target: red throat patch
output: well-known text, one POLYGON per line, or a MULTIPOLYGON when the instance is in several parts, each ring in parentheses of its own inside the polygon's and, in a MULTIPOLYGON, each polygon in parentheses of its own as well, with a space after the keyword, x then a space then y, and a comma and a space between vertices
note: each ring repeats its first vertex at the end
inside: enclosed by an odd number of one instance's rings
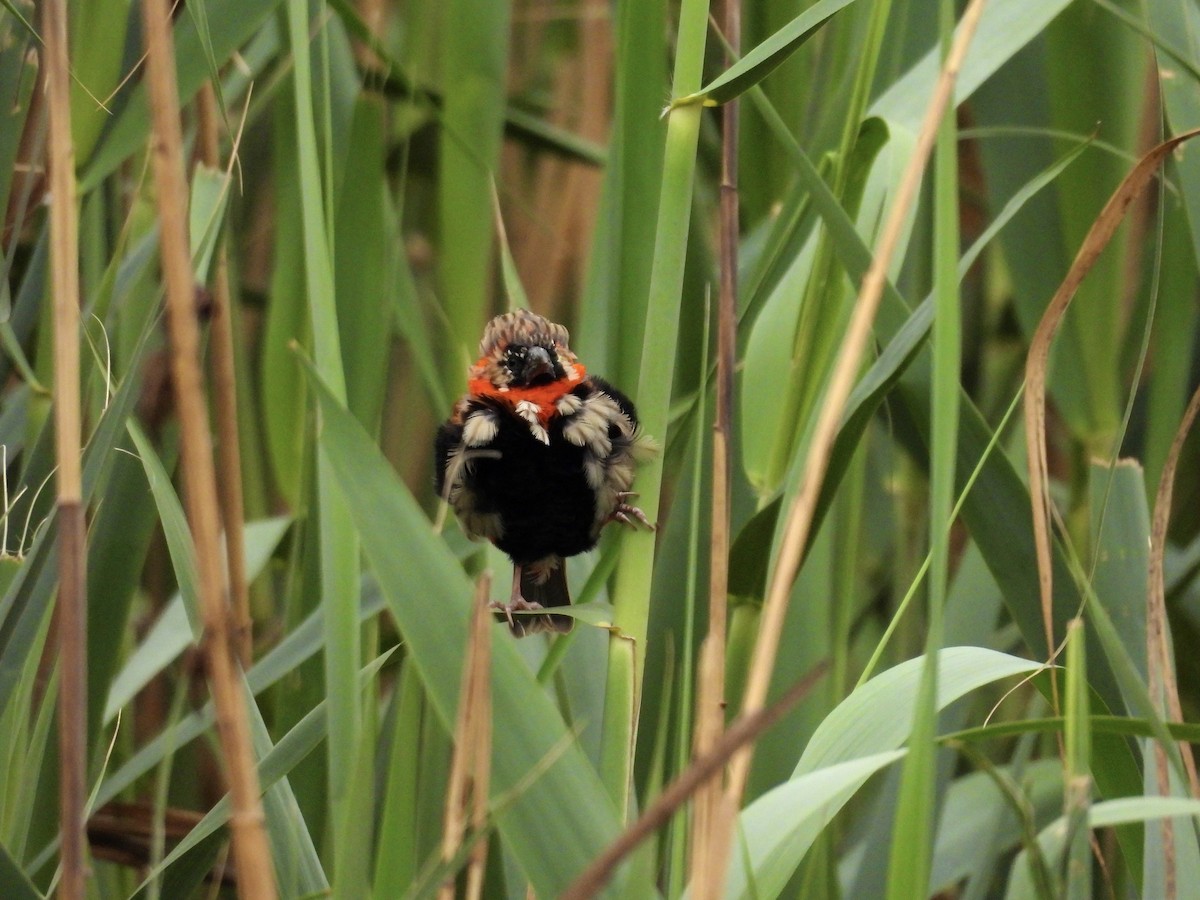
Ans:
MULTIPOLYGON (((513 387, 496 387, 488 379, 480 377, 469 379, 468 390, 472 396, 492 398, 514 409, 522 401, 529 401, 538 407, 540 423, 545 427, 556 411, 557 402, 581 383, 587 374, 583 364, 576 362, 565 367, 567 371, 566 376, 550 383, 521 388, 513 387)), ((477 362, 477 369, 483 368, 488 361, 486 357, 477 362)))

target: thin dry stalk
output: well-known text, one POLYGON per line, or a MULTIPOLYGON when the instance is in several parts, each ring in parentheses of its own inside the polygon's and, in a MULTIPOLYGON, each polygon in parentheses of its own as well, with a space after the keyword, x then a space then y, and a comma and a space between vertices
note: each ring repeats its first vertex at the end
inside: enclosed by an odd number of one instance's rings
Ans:
MULTIPOLYGON (((1147 657, 1149 692, 1152 700, 1166 719, 1179 722, 1183 721, 1180 701, 1171 652, 1165 604, 1164 559, 1175 475, 1183 445, 1200 409, 1200 388, 1192 396, 1173 441, 1161 475, 1156 494, 1151 533, 1147 599, 1147 657)), ((1165 874, 1164 892, 1169 900, 1177 896, 1177 870, 1173 823, 1170 819, 1164 819, 1161 824, 1165 874)), ((1154 749, 1156 784, 1161 796, 1171 795, 1169 765, 1165 746, 1156 742, 1154 749)), ((1200 799, 1200 790, 1194 757, 1189 743, 1181 740, 1178 745, 1188 778, 1191 795, 1200 799)))
POLYGON ((632 825, 623 832, 560 896, 561 900, 583 900, 599 893, 610 880, 618 865, 644 840, 668 822, 673 813, 709 779, 718 774, 734 753, 755 740, 807 696, 828 670, 828 661, 821 661, 770 706, 740 716, 720 737, 713 748, 706 756, 698 758, 667 787, 632 825))
MULTIPOLYGON (((248 669, 253 659, 253 629, 244 551, 244 510, 237 403, 231 296, 228 271, 227 244, 223 233, 217 244, 212 285, 212 303, 210 337, 213 402, 218 441, 217 446, 218 467, 222 474, 217 482, 224 530, 228 578, 235 626, 234 643, 241 665, 248 669)), ((216 97, 212 85, 206 82, 197 98, 200 157, 203 164, 216 170, 220 165, 216 97)))
MULTIPOLYGON (((486 826, 492 740, 492 723, 490 683, 492 617, 489 603, 491 575, 485 571, 478 581, 471 619, 469 641, 464 665, 455 730, 455 741, 447 792, 442 847, 442 859, 448 863, 457 856, 465 836, 469 801, 471 826, 479 834, 486 826)), ((468 864, 466 897, 475 900, 481 896, 485 870, 488 841, 479 838, 472 848, 468 864)), ((438 891, 439 900, 454 900, 456 873, 451 873, 438 891)))
MULTIPOLYGON (((953 96, 955 82, 986 1, 972 0, 965 11, 925 113, 913 155, 898 186, 896 198, 884 224, 871 265, 865 275, 816 426, 806 462, 801 489, 789 509, 779 555, 770 584, 759 627, 758 638, 742 705, 743 715, 763 707, 775 661, 790 590, 801 561, 822 484, 847 398, 854 385, 887 277, 887 273, 934 142, 938 125, 953 96)), ((730 849, 734 811, 740 806, 753 754, 752 744, 741 750, 732 762, 724 818, 724 834, 713 850, 723 858, 718 872, 723 874, 730 849)))
MULTIPOLYGON (((728 445, 732 427, 733 377, 735 359, 739 222, 739 200, 737 184, 739 103, 735 100, 723 106, 719 234, 720 280, 718 302, 717 361, 713 442, 708 633, 702 646, 695 745, 695 756, 703 756, 714 745, 724 727, 728 592, 730 472, 728 445)), ((692 836, 692 880, 700 900, 716 895, 720 879, 708 867, 721 854, 713 852, 714 842, 722 840, 724 835, 715 818, 723 801, 724 785, 720 779, 713 779, 700 789, 695 797, 692 836)), ((727 65, 735 61, 740 49, 741 13, 739 0, 725 0, 723 30, 727 44, 727 65)))
POLYGON ((1051 344, 1063 317, 1079 286, 1111 239, 1130 207, 1150 182, 1167 155, 1177 146, 1200 132, 1195 129, 1161 143, 1144 156, 1123 180, 1099 214, 1084 240, 1066 276, 1048 305, 1031 340, 1026 364, 1025 419, 1030 492, 1043 624, 1048 652, 1053 653, 1055 642, 1053 630, 1053 596, 1049 483, 1045 429, 1046 419, 1046 375, 1051 344))
MULTIPOLYGON (((692 760, 699 760, 709 754, 720 739, 724 726, 724 708, 714 703, 712 697, 723 700, 724 662, 724 640, 714 652, 715 640, 711 632, 701 644, 699 657, 696 708, 696 721, 692 755, 692 760), (720 663, 714 661, 715 655, 720 657, 720 663)), ((710 850, 714 822, 724 793, 724 781, 719 778, 713 778, 699 786, 692 804, 689 881, 696 886, 709 884, 711 880, 709 868, 712 858, 710 850)))
POLYGON ((48 150, 54 329, 53 350, 55 373, 54 405, 58 499, 59 584, 56 612, 59 677, 58 714, 60 781, 61 879, 59 896, 72 900, 85 898, 87 873, 85 827, 87 736, 86 555, 85 517, 82 503, 79 327, 78 229, 69 89, 68 18, 65 0, 47 0, 42 9, 45 46, 44 80, 49 110, 49 141, 48 150))
MULTIPOLYGON (((1175 436, 1163 468, 1156 494, 1152 525, 1147 599, 1148 655, 1151 697, 1156 704, 1164 700, 1171 721, 1182 722, 1183 718, 1169 640, 1165 604, 1164 559, 1176 471, 1184 443, 1200 411, 1200 388, 1191 397, 1175 436)), ((1182 740, 1179 745, 1187 772, 1192 796, 1200 800, 1200 784, 1191 745, 1182 740)))
POLYGON ((181 430, 182 469, 187 509, 194 544, 205 633, 204 650, 233 808, 230 822, 240 897, 256 900, 272 900, 276 895, 274 870, 265 832, 258 780, 243 693, 232 638, 233 627, 225 589, 220 538, 220 520, 210 432, 201 375, 200 344, 186 221, 186 184, 170 18, 166 0, 143 0, 142 7, 147 56, 147 78, 153 122, 153 156, 161 232, 160 243, 172 357, 172 375, 181 430))

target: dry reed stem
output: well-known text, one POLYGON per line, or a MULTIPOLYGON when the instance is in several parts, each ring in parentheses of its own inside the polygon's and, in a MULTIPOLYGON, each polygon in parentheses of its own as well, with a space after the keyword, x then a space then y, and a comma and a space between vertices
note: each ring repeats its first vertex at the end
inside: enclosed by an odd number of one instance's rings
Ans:
MULTIPOLYGON (((445 806, 442 848, 442 860, 448 863, 457 856, 465 836, 469 802, 471 827, 479 834, 486 827, 492 740, 490 677, 492 616, 489 604, 491 577, 489 572, 483 572, 477 584, 470 625, 468 646, 464 662, 455 729, 455 738, 445 806)), ((485 871, 488 842, 481 837, 472 847, 467 868, 466 898, 481 897, 485 871)), ((451 872, 438 891, 439 900, 454 900, 457 873, 451 872)))
MULTIPOLYGON (((724 644, 714 652, 715 640, 711 633, 701 642, 698 669, 695 729, 693 741, 692 760, 698 760, 710 753, 719 740, 724 728, 724 707, 715 705, 711 698, 723 698, 723 671, 719 671, 713 656, 720 656, 722 668, 724 660, 724 644)), ((724 792, 724 781, 718 777, 703 783, 697 790, 692 804, 689 875, 690 883, 699 886, 709 884, 711 856, 710 847, 713 827, 724 792)))
MULTIPOLYGON (((1147 598, 1147 659, 1149 690, 1152 701, 1166 720, 1182 722, 1183 718, 1170 647, 1165 602, 1164 561, 1175 474, 1183 445, 1200 409, 1200 389, 1196 390, 1186 408, 1163 468, 1156 493, 1151 532, 1147 598)), ((1169 818, 1161 822, 1165 869, 1164 891, 1169 900, 1177 896, 1177 871, 1173 824, 1169 818)), ((1170 796, 1170 770, 1165 746, 1156 742, 1154 749, 1156 784, 1161 796, 1170 796)), ((1200 799, 1200 784, 1191 745, 1181 740, 1178 745, 1187 775, 1191 797, 1200 799)))
POLYGON ((49 116, 48 150, 53 307, 54 409, 58 502, 59 585, 55 614, 59 672, 58 713, 60 785, 61 877, 59 896, 68 900, 82 900, 86 895, 87 866, 85 825, 87 741, 86 550, 85 516, 82 503, 79 320, 78 227, 69 87, 68 16, 65 0, 49 0, 42 6, 45 50, 43 75, 49 116))
POLYGON ((259 785, 241 682, 232 637, 233 628, 225 589, 220 540, 220 520, 210 432, 201 375, 199 329, 196 313, 186 218, 187 193, 170 18, 166 0, 143 0, 142 7, 147 56, 147 78, 153 125, 152 148, 161 232, 160 242, 172 360, 172 373, 181 432, 182 468, 186 502, 195 550, 204 629, 204 647, 220 742, 225 760, 233 810, 230 820, 239 896, 248 900, 272 900, 276 895, 274 870, 264 827, 259 785))
MULTIPOLYGON (((1164 558, 1176 471, 1184 443, 1200 411, 1200 388, 1191 397, 1163 467, 1156 493, 1152 524, 1147 597, 1148 649, 1152 699, 1157 704, 1165 697, 1167 711, 1172 721, 1182 722, 1183 718, 1174 668, 1172 664, 1165 605, 1164 558)), ((1190 744, 1181 740, 1180 749, 1187 771, 1191 795, 1200 800, 1200 782, 1190 744)))
MULTIPOLYGON (((248 669, 253 658, 253 629, 244 552, 244 510, 237 403, 231 296, 228 271, 227 244, 223 233, 218 240, 212 284, 212 306, 210 336, 213 403, 218 441, 216 447, 221 475, 217 481, 224 531, 228 578, 235 628, 234 643, 241 665, 248 669)), ((220 169, 217 111, 215 92, 211 84, 205 82, 197 98, 198 122, 198 140, 201 161, 210 168, 220 169)))
POLYGON ((740 716, 721 736, 707 755, 697 759, 669 785, 665 788, 639 818, 596 858, 560 896, 560 900, 580 900, 594 896, 603 889, 622 860, 635 850, 640 843, 669 821, 671 815, 709 779, 718 774, 733 754, 756 739, 785 715, 808 694, 828 670, 828 661, 821 661, 771 705, 740 716))
POLYGON ((1031 340, 1025 368, 1026 386, 1024 407, 1030 492, 1043 624, 1048 654, 1054 655, 1052 562, 1050 521, 1051 513, 1045 427, 1046 377, 1050 348, 1062 319, 1079 286, 1113 236, 1130 206, 1146 187, 1167 155, 1177 146, 1200 132, 1195 129, 1163 142, 1142 157, 1113 193, 1090 228, 1066 276, 1048 305, 1031 340))
MULTIPOLYGON (((719 223, 720 280, 717 311, 717 354, 715 404, 712 452, 712 492, 708 632, 701 651, 701 672, 696 717, 695 755, 699 758, 712 748, 724 728, 726 705, 724 691, 726 660, 729 558, 730 545, 729 522, 730 488, 729 439, 732 432, 733 374, 735 364, 738 254, 739 240, 739 200, 737 183, 739 104, 735 99, 722 108, 722 146, 719 223)), ((694 803, 692 838, 692 880, 699 900, 715 895, 719 881, 708 868, 721 855, 712 853, 714 844, 724 838, 718 815, 725 787, 721 779, 711 779, 697 793, 694 803)), ((733 64, 740 49, 741 19, 740 0, 725 0, 723 30, 727 47, 726 64, 733 64)))
MULTIPOLYGON (((743 701, 743 715, 762 708, 770 682, 791 586, 799 567, 846 401, 853 388, 887 277, 887 273, 934 142, 939 123, 952 98, 956 79, 985 5, 985 0, 972 0, 965 11, 925 113, 914 151, 903 175, 862 286, 818 417, 804 471, 801 489, 789 509, 778 558, 759 625, 758 638, 743 701)), ((730 848, 733 824, 745 788, 754 749, 748 745, 733 758, 724 811, 723 838, 713 849, 724 861, 719 868, 723 873, 730 848)))

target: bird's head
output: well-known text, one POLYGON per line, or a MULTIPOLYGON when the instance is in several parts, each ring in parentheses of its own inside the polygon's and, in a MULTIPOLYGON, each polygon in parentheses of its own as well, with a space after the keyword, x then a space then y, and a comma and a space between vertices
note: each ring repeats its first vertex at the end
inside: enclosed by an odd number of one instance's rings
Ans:
POLYGON ((494 317, 486 328, 480 346, 480 357, 471 372, 472 380, 482 379, 498 390, 533 388, 565 380, 578 381, 577 360, 568 347, 569 335, 566 328, 526 310, 519 310, 494 317))

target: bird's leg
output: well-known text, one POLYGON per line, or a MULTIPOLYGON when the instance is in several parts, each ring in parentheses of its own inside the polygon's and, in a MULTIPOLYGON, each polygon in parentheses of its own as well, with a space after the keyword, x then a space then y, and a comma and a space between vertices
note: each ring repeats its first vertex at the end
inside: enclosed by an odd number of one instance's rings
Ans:
POLYGON ((539 610, 543 608, 539 603, 527 601, 521 594, 521 586, 522 565, 514 563, 512 589, 509 602, 505 604, 498 601, 492 601, 490 607, 497 612, 497 617, 506 620, 510 628, 515 628, 512 611, 530 611, 539 610))
POLYGON ((652 523, 641 509, 626 502, 630 499, 638 495, 634 492, 624 491, 617 494, 617 504, 613 511, 607 516, 606 522, 619 522, 636 529, 640 523, 651 531, 656 530, 656 525, 652 523))

